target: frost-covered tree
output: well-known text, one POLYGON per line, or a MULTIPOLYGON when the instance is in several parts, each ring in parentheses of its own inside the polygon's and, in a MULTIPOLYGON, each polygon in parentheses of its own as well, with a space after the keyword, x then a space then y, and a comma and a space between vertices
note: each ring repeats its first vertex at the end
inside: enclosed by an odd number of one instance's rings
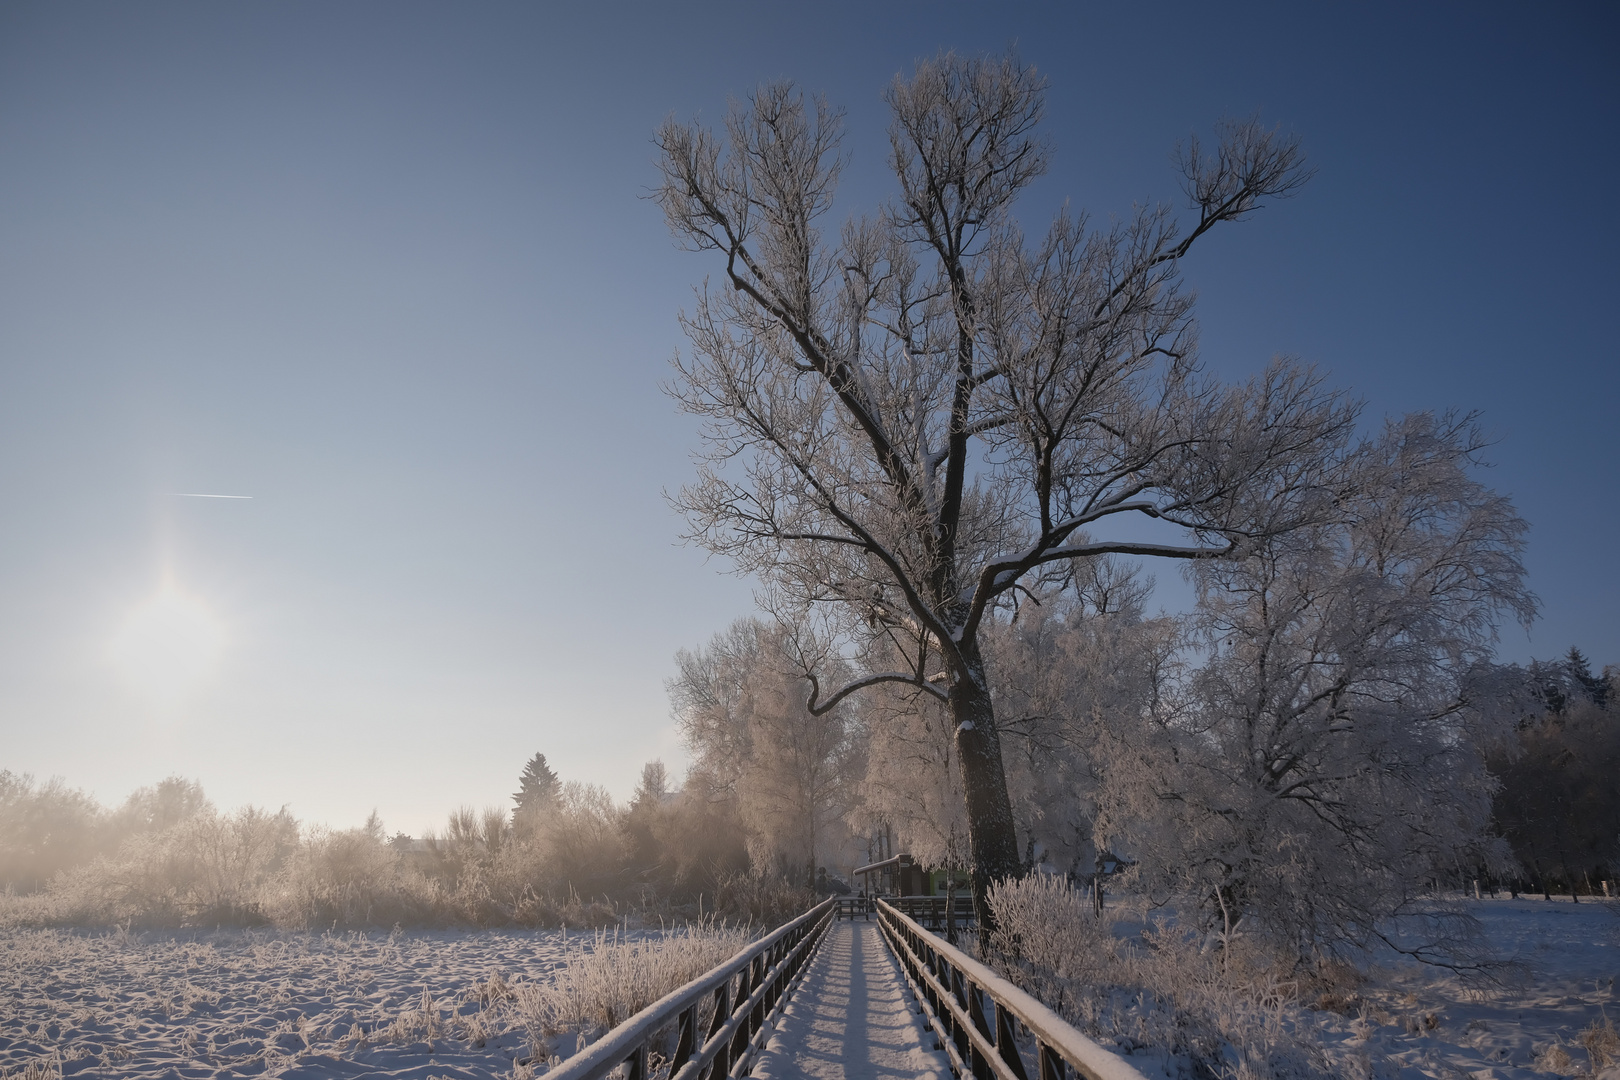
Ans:
POLYGON ((38 784, 31 776, 0 769, 0 890, 31 892, 41 888, 59 872, 91 858, 105 843, 104 811, 88 794, 68 787, 59 777, 38 784))
POLYGON ((1542 708, 1523 716, 1516 732, 1496 747, 1489 766, 1502 785, 1495 798, 1494 813, 1497 827, 1510 843, 1521 865, 1549 898, 1553 881, 1561 878, 1572 897, 1601 890, 1597 882, 1612 880, 1620 865, 1620 714, 1614 708, 1610 679, 1592 675, 1588 660, 1574 647, 1561 662, 1532 662, 1527 670, 1512 666, 1505 674, 1523 681, 1542 708))
POLYGON ((861 752, 858 725, 849 707, 814 713, 807 708, 803 675, 796 674, 784 632, 757 619, 742 619, 698 652, 682 651, 677 658, 679 674, 670 684, 672 703, 697 772, 706 775, 706 786, 732 792, 749 835, 749 848, 756 867, 813 882, 817 864, 843 837, 842 820, 849 809, 861 752))
POLYGON ((546 811, 554 807, 561 793, 562 785, 557 774, 549 767, 544 753, 536 753, 525 765, 520 777, 519 790, 511 796, 515 805, 512 815, 514 827, 531 832, 546 811))
POLYGON ((871 729, 881 735, 868 741, 867 759, 851 821, 868 834, 891 827, 902 848, 923 866, 962 868, 970 864, 967 823, 948 711, 935 697, 906 693, 903 687, 873 687, 862 706, 871 729))
POLYGON ((656 195, 680 244, 719 255, 723 288, 701 292, 683 323, 693 349, 677 366, 674 394, 705 423, 698 478, 678 495, 694 539, 766 581, 775 606, 794 624, 823 604, 856 649, 882 636, 900 664, 839 683, 810 656, 811 712, 833 708, 851 692, 889 682, 935 697, 948 711, 984 925, 983 888, 1021 865, 981 632, 1009 597, 1071 561, 1111 553, 1179 559, 1225 558, 1318 516, 1325 484, 1354 412, 1307 371, 1279 362, 1247 385, 1226 388, 1199 374, 1190 298, 1177 287, 1182 256, 1212 229, 1295 191, 1307 176, 1297 142, 1254 123, 1225 124, 1213 152, 1192 143, 1179 156, 1192 219, 1185 226, 1168 206, 1141 207, 1124 221, 1094 227, 1087 215, 1061 212, 1042 238, 1026 240, 1011 213, 1018 195, 1047 168, 1048 149, 1035 132, 1044 107, 1044 80, 1013 56, 972 60, 947 53, 890 85, 889 163, 900 190, 887 208, 822 235, 842 163, 840 113, 784 84, 767 86, 731 109, 722 134, 671 119, 657 133, 663 179, 656 195), (1085 536, 1104 519, 1116 523, 1106 541, 1085 536))
POLYGON ((725 881, 747 875, 751 867, 746 831, 734 795, 705 773, 693 771, 656 821, 654 835, 661 849, 660 878, 668 898, 682 902, 697 902, 706 896, 711 904, 725 881))
POLYGON ((199 783, 177 776, 169 776, 155 785, 138 789, 130 795, 116 814, 116 828, 127 833, 152 833, 164 831, 197 815, 211 812, 213 808, 199 783))
POLYGON ((622 822, 631 872, 646 886, 657 886, 667 883, 669 862, 660 837, 671 799, 666 767, 660 759, 645 764, 622 822))
POLYGON ((625 862, 621 811, 608 792, 600 786, 571 781, 563 783, 539 831, 538 842, 544 876, 553 895, 564 896, 574 895, 586 899, 614 895, 624 876, 625 862))
POLYGON ((1154 583, 1125 563, 1104 557, 1078 563, 1066 587, 1019 608, 1015 617, 992 628, 985 646, 998 690, 998 721, 1003 729, 1010 789, 1026 862, 1044 861, 1078 879, 1095 876, 1110 842, 1099 821, 1096 797, 1101 770, 1109 761, 1098 737, 1109 724, 1150 711, 1177 671, 1181 629, 1175 619, 1146 617, 1146 604, 1154 583))
MULTIPOLYGON (((1190 896, 1222 928, 1254 924, 1296 955, 1387 940, 1392 920, 1429 918, 1422 894, 1481 856, 1504 858, 1486 842, 1493 786, 1481 750, 1502 731, 1490 654, 1503 617, 1529 622, 1535 611, 1520 559, 1526 526, 1508 501, 1470 475, 1480 438, 1469 420, 1420 414, 1392 423, 1358 450, 1338 520, 1269 539, 1240 559, 1197 565, 1196 643, 1204 658, 1180 699, 1164 700, 1142 727, 1110 725, 1112 769, 1104 769, 1113 822, 1132 837, 1150 894, 1190 896)), ((1415 937, 1397 946, 1440 959, 1439 939, 1415 937)))
POLYGON ((1600 709, 1606 707, 1608 703, 1609 686, 1606 679, 1592 674, 1588 660, 1578 647, 1572 646, 1564 659, 1572 676, 1581 689, 1582 694, 1600 709))

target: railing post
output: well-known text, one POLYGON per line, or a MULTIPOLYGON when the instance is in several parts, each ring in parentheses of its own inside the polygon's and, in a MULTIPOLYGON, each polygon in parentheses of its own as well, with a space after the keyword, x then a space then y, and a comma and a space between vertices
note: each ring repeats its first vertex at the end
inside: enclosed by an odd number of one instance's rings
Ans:
POLYGON ((925 942, 920 942, 923 951, 920 960, 925 970, 935 977, 924 981, 925 994, 929 1004, 937 1016, 941 1011, 942 1006, 934 987, 937 981, 937 952, 925 942))
POLYGON ((1020 1080, 1028 1080, 1028 1075, 1017 1047, 1015 1031, 1016 1018, 1007 1007, 998 1002, 994 1002, 997 1021, 996 1048, 1000 1057, 1020 1080))
MULTIPOLYGON (((948 969, 948 980, 947 985, 957 1002, 965 1011, 969 1007, 961 973, 957 970, 954 964, 949 964, 948 969)), ((951 1025, 953 1038, 963 1061, 970 1061, 972 1050, 971 1041, 966 1030, 953 1015, 951 1025)))
POLYGON ((1039 1065, 1039 1080, 1065 1080, 1066 1064, 1061 1056, 1044 1042, 1037 1040, 1037 1053, 1039 1065))
POLYGON ((697 1020, 697 1008, 695 1004, 681 1011, 678 1020, 678 1033, 677 1044, 670 1070, 671 1075, 679 1071, 691 1057, 694 1050, 697 1020))
MULTIPOLYGON (((747 1027, 749 1039, 763 1027, 766 1008, 763 996, 760 1001, 756 1003, 752 1011, 747 1027)), ((765 958, 762 956, 755 961, 759 971, 754 973, 753 979, 756 989, 763 981, 765 976, 769 970, 769 966, 764 963, 765 958)))
MULTIPOLYGON (((981 1035, 987 1040, 995 1039, 984 1013, 983 995, 976 983, 966 980, 969 1018, 981 1035)), ((975 1044, 972 1048, 972 1069, 977 1080, 991 1080, 994 1074, 988 1062, 975 1044)))
POLYGON ((887 943, 894 950, 943 1049, 947 1051, 956 1080, 1076 1080, 1084 1079, 1145 1080, 1141 1073, 1117 1055, 1096 1044, 1040 1002, 979 961, 927 931, 917 917, 905 915, 897 901, 882 901, 877 908, 887 943), (1021 1032, 1034 1042, 1034 1065, 1025 1061, 1018 1047, 1021 1032), (993 1019, 986 1010, 992 1006, 997 1010, 993 1019))
MULTIPOLYGON (((716 1078, 730 1072, 729 1064, 736 1061, 746 1052, 750 1036, 748 1016, 744 1017, 737 1027, 731 1038, 728 1066, 725 1073, 714 1074, 716 1078)), ((750 963, 741 969, 738 976, 738 987, 735 1000, 739 1009, 745 1004, 753 989, 751 978, 754 966, 750 963)))
MULTIPOLYGON (((705 1043, 722 1029, 731 1015, 731 977, 727 978, 715 992, 715 1011, 705 1043)), ((704 1075, 715 1080, 726 1076, 729 1071, 729 1043, 719 1047, 713 1061, 704 1075)))
POLYGON ((648 1051, 644 1041, 626 1060, 627 1066, 627 1073, 626 1080, 647 1080, 647 1059, 648 1051))

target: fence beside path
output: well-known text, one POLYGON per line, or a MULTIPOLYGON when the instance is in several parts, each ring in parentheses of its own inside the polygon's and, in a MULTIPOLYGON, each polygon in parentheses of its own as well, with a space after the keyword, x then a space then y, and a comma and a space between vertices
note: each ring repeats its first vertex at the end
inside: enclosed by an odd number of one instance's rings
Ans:
MULTIPOLYGON (((957 928, 970 928, 976 926, 972 894, 963 892, 952 898, 944 896, 922 895, 888 897, 886 901, 927 929, 936 931, 945 929, 953 919, 957 928)), ((838 911, 837 918, 841 920, 870 919, 876 912, 877 899, 861 895, 837 897, 838 911)))
POLYGON ((945 930, 952 920, 958 929, 977 927, 972 893, 964 891, 957 893, 954 897, 926 895, 892 897, 885 901, 926 929, 933 931, 945 930))
MULTIPOLYGON (((829 897, 719 966, 645 1008, 545 1074, 546 1080, 600 1080, 623 1065, 624 1080, 741 1080, 768 1042, 771 1076, 833 1080, 937 1073, 923 1059, 940 1060, 927 1045, 935 1036, 957 1080, 1146 1080, 1126 1060, 1085 1036, 1036 999, 948 942, 889 900, 829 897), (874 913, 879 925, 840 926, 834 953, 846 953, 808 967, 836 918, 864 919, 874 913), (869 1033, 875 1025, 887 1031, 910 1027, 910 1051, 899 1036, 882 1062, 875 1061, 869 1033), (653 1041, 674 1026, 677 1045, 669 1061, 648 1062, 653 1041), (795 990, 801 990, 808 1004, 773 1035, 772 1030, 795 990), (909 1016, 903 1000, 914 1000, 921 1017, 909 1016), (874 958, 890 953, 895 961, 863 959, 869 947, 874 958)), ((944 914, 931 906, 916 913, 932 921, 944 914)))
POLYGON ((666 1074, 669 1080, 709 1080, 746 1076, 752 1059, 768 1032, 764 1025, 780 1007, 832 919, 836 903, 831 897, 749 946, 728 961, 636 1013, 584 1049, 545 1073, 547 1080, 599 1080, 620 1065, 625 1065, 625 1080, 649 1080, 648 1044, 673 1023, 678 1026, 677 1045, 666 1074), (700 1008, 712 997, 714 1012, 699 1043, 700 1008))
POLYGON ((1145 1080, 1141 1073, 1120 1057, 1084 1035, 1039 1001, 931 932, 887 901, 876 900, 879 924, 958 1077, 979 1080, 1065 1080, 1069 1069, 1086 1080, 1145 1080))

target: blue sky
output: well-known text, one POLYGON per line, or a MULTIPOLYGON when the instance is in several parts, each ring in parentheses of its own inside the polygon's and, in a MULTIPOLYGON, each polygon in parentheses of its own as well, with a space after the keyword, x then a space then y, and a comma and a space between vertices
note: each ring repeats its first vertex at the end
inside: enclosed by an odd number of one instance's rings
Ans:
POLYGON ((1065 200, 1100 215, 1128 213, 1133 201, 1177 198, 1169 152, 1222 116, 1259 114, 1300 134, 1320 173, 1302 195, 1203 241, 1184 269, 1198 294, 1205 363, 1238 379, 1280 351, 1313 360, 1368 402, 1369 417, 1418 409, 1480 410, 1498 440, 1489 482, 1512 495, 1532 526, 1529 566, 1545 615, 1530 635, 1507 629, 1503 657, 1554 656, 1576 643, 1599 664, 1618 661, 1615 485, 1617 161, 1620 24, 1611 5, 989 5, 897 3, 816 5, 6 4, 0 21, 0 767, 64 777, 111 803, 173 771, 199 779, 219 804, 288 805, 303 818, 346 826, 377 807, 390 827, 416 832, 458 804, 504 801, 526 756, 543 750, 562 774, 627 794, 644 759, 679 759, 663 689, 674 655, 752 609, 750 586, 675 540, 681 526, 660 495, 686 478, 695 429, 658 389, 680 340, 675 314, 714 265, 674 250, 654 205, 651 130, 667 113, 713 117, 761 81, 788 76, 849 109, 841 218, 884 199, 882 86, 920 56, 1016 46, 1049 77, 1053 165, 1019 210, 1038 229, 1065 200), (157 694, 115 661, 118 635, 167 583, 218 630, 214 660, 183 694, 157 694), (248 493, 252 501, 176 499, 174 492, 248 493))

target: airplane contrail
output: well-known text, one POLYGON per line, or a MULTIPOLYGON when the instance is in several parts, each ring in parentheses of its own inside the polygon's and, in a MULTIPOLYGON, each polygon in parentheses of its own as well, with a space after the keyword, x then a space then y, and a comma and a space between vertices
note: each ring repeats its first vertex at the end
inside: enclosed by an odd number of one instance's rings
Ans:
POLYGON ((194 493, 172 493, 177 497, 187 497, 221 499, 244 499, 251 500, 253 496, 222 494, 194 493))

